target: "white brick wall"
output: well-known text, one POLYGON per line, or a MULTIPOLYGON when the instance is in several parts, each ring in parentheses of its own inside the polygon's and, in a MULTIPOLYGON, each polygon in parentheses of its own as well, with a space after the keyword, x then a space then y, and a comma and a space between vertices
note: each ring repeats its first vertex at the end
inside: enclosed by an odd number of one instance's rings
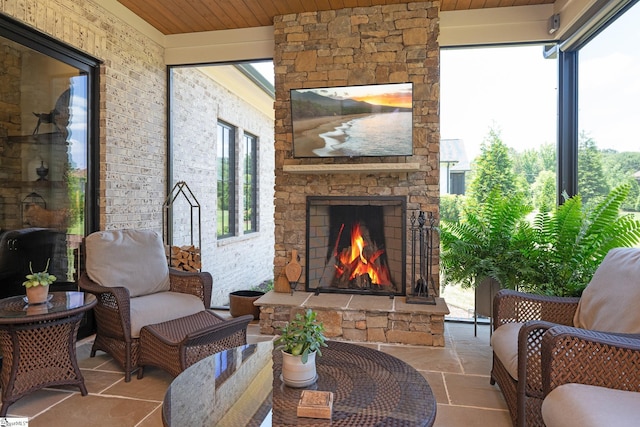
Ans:
MULTIPOLYGON (((274 228, 273 221, 274 158, 273 139, 273 120, 213 81, 196 67, 176 68, 173 74, 173 99, 172 108, 175 120, 172 124, 174 164, 174 182, 185 181, 191 189, 201 206, 203 270, 211 272, 214 278, 212 305, 221 305, 228 302, 228 293, 236 290, 247 289, 273 277, 274 228), (216 158, 217 136, 216 127, 219 119, 236 128, 236 195, 236 224, 237 236, 218 240, 216 236, 216 183, 217 175, 216 158), (258 201, 258 233, 243 235, 242 212, 243 201, 242 196, 244 147, 242 135, 246 132, 258 137, 258 168, 259 172, 258 201)), ((180 217, 176 216, 174 223, 174 244, 189 244, 189 219, 187 206, 184 202, 180 217)), ((237 72, 231 67, 227 67, 232 72, 237 72)))
MULTIPOLYGON (((162 206, 166 193, 166 105, 166 69, 164 63, 164 48, 137 29, 118 19, 102 7, 99 0, 0 0, 1 12, 87 53, 103 61, 100 71, 99 140, 99 221, 101 229, 148 228, 162 231, 162 206)), ((205 97, 209 100, 202 110, 195 108, 185 113, 179 120, 201 128, 197 146, 186 139, 176 146, 175 180, 186 180, 203 205, 203 269, 211 272, 214 278, 213 305, 224 304, 228 299, 228 292, 253 286, 273 276, 273 170, 273 121, 232 95, 222 87, 211 84, 207 87, 198 87, 196 92, 198 99, 205 97), (259 233, 216 241, 215 234, 215 122, 219 118, 237 126, 241 132, 245 130, 259 136, 260 164, 259 233)))
POLYGON ((100 6, 98 1, 55 0, 0 1, 2 12, 103 61, 100 78, 100 193, 100 224, 102 228, 151 228, 160 230, 162 201, 165 191, 166 128, 165 113, 166 97, 165 92, 166 82, 162 47, 130 26, 118 20, 100 6))

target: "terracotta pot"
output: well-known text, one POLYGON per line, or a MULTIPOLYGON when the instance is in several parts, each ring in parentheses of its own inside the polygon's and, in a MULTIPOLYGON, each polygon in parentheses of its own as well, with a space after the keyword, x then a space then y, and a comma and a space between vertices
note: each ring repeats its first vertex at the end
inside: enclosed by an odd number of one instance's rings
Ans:
POLYGON ((282 351, 283 360, 282 365, 282 380, 287 386, 299 388, 309 386, 317 381, 316 365, 315 360, 316 356, 316 352, 309 353, 307 363, 302 363, 302 356, 295 356, 289 353, 282 351))
POLYGON ((49 285, 44 286, 34 286, 26 288, 26 292, 27 298, 29 304, 41 304, 47 302, 48 295, 49 285))
POLYGON ((259 319, 260 314, 260 310, 259 306, 256 306, 252 303, 264 295, 264 292, 246 290, 244 291, 237 291, 229 294, 230 304, 230 313, 232 317, 238 317, 243 315, 252 314, 255 319, 259 319))

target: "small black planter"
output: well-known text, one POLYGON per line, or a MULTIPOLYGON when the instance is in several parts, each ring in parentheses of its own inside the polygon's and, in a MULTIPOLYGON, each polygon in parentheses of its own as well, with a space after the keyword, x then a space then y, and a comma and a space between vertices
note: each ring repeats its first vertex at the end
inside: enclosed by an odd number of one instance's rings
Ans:
POLYGON ((255 319, 259 319, 260 312, 260 308, 252 303, 264 295, 264 292, 258 291, 245 290, 243 291, 237 291, 229 293, 230 305, 230 313, 232 317, 237 317, 248 314, 252 314, 255 319))

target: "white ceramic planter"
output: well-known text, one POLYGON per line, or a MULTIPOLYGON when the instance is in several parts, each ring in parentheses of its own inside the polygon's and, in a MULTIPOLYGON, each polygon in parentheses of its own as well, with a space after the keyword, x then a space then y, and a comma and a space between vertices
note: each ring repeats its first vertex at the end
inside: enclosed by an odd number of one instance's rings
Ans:
POLYGON ((308 386, 316 382, 317 378, 315 358, 316 358, 316 352, 309 353, 307 363, 302 363, 301 356, 295 356, 282 351, 283 360, 282 367, 282 380, 287 386, 299 388, 308 386))

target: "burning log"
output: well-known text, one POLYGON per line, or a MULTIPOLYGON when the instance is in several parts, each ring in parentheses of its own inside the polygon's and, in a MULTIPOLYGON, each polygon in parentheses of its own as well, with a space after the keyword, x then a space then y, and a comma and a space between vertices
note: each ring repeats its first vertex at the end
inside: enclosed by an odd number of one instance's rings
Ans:
POLYGON ((179 270, 191 272, 197 272, 202 268, 201 261, 200 249, 192 245, 185 245, 183 246, 172 246, 166 248, 167 256, 170 267, 179 270))
POLYGON ((369 246, 365 238, 361 235, 360 227, 356 226, 352 235, 352 245, 343 249, 336 258, 334 265, 335 267, 334 286, 343 289, 351 288, 364 289, 369 289, 372 285, 381 286, 391 286, 391 281, 388 269, 381 265, 380 258, 384 252, 384 250, 369 246))

